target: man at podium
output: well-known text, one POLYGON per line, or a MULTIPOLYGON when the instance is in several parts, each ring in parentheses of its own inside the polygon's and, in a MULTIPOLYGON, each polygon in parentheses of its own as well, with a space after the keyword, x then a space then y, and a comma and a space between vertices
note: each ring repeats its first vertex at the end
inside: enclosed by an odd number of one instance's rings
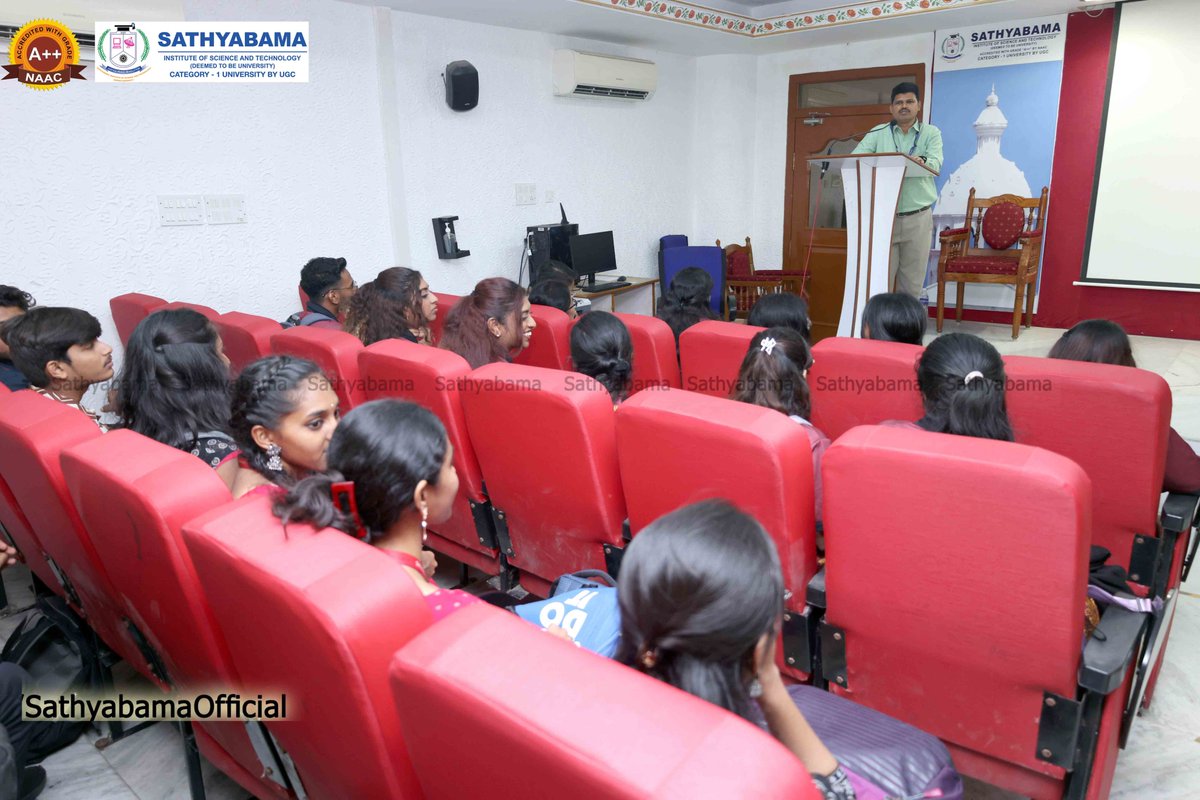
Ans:
MULTIPOLYGON (((892 237, 889 267, 889 284, 892 290, 919 297, 922 292, 932 240, 932 207, 938 198, 934 176, 904 178, 902 183, 892 237)), ((931 124, 919 122, 921 105, 918 85, 903 81, 892 88, 890 109, 893 120, 870 130, 852 153, 856 154, 883 153, 902 153, 918 159, 935 172, 940 170, 943 158, 942 138, 939 129, 931 124)))

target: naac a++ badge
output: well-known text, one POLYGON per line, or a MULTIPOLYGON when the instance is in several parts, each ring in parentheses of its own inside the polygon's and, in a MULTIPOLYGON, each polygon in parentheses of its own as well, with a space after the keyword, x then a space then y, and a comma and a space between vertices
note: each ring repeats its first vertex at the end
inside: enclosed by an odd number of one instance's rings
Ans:
POLYGON ((7 73, 2 80, 16 79, 26 86, 40 90, 54 89, 69 82, 72 78, 84 80, 83 71, 86 67, 79 65, 79 45, 73 34, 65 25, 52 20, 40 19, 28 23, 20 28, 12 38, 9 53, 10 64, 3 67, 7 73))

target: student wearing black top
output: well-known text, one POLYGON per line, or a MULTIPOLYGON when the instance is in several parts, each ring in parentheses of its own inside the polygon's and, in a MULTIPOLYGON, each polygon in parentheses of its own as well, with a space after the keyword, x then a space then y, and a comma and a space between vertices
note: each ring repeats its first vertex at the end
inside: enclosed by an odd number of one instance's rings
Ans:
POLYGON ((221 339, 214 326, 202 315, 190 309, 174 309, 153 312, 136 327, 126 347, 125 360, 118 383, 116 407, 126 427, 153 439, 193 454, 215 469, 228 486, 232 486, 238 470, 237 455, 239 450, 230 433, 229 359, 225 356, 221 339))
POLYGON ((0 285, 0 382, 13 392, 29 387, 29 382, 11 360, 8 347, 3 338, 4 324, 10 320, 25 313, 37 303, 30 294, 12 286, 0 285))

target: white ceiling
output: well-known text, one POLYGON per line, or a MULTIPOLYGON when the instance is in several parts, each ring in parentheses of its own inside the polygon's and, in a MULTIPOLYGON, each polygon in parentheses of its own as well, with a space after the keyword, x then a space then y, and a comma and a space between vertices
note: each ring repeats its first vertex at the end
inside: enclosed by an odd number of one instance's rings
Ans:
MULTIPOLYGON (((801 48, 930 32, 940 28, 1006 21, 1097 8, 1093 3, 1086 6, 1079 0, 996 0, 963 7, 754 38, 684 24, 570 0, 350 0, 366 5, 381 5, 402 11, 513 28, 530 30, 691 55, 782 52, 801 48)), ((745 2, 739 0, 698 0, 695 4, 760 18, 830 7, 838 0, 777 0, 773 2, 745 2)))

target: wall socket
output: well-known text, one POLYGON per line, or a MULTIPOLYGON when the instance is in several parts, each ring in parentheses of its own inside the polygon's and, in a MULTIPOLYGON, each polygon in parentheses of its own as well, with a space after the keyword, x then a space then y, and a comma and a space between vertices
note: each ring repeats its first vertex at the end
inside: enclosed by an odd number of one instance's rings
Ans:
POLYGON ((157 196, 157 200, 160 218, 160 225, 166 226, 205 225, 205 211, 202 195, 168 195, 166 196, 157 196))
POLYGON ((526 205, 532 205, 537 203, 536 196, 537 198, 536 185, 531 183, 519 183, 515 185, 515 201, 517 206, 526 205))

